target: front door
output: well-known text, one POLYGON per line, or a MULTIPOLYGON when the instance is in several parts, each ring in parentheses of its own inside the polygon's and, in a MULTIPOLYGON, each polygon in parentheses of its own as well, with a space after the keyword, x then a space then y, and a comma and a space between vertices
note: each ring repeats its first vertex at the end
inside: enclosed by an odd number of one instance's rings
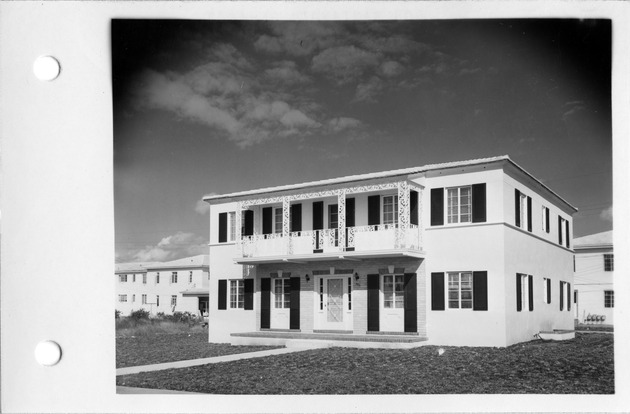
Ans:
POLYGON ((327 330, 352 330, 351 293, 351 277, 323 277, 319 279, 320 290, 317 311, 318 321, 316 329, 327 330))
POLYGON ((404 275, 384 275, 382 278, 382 304, 380 326, 380 330, 384 332, 404 332, 404 275))
POLYGON ((289 329, 290 325, 290 279, 285 278, 283 279, 273 279, 271 305, 271 314, 270 329, 289 329))

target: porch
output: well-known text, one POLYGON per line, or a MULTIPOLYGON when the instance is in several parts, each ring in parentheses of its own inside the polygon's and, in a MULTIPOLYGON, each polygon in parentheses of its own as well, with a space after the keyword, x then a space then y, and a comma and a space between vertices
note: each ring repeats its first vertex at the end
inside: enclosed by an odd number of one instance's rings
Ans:
POLYGON ((425 345, 428 338, 420 336, 416 333, 375 333, 357 334, 349 332, 301 332, 297 330, 261 330, 261 331, 242 333, 231 333, 231 345, 285 346, 289 348, 299 348, 303 347, 314 348, 344 347, 353 348, 403 349, 415 348, 425 345))

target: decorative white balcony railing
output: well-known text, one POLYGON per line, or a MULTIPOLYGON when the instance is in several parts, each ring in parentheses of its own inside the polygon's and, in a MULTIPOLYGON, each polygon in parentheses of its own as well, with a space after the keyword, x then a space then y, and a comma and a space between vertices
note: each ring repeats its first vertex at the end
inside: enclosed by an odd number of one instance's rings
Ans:
POLYGON ((339 229, 331 229, 291 232, 285 237, 282 233, 248 236, 243 237, 241 244, 242 257, 251 258, 292 255, 306 255, 324 253, 362 252, 396 250, 402 249, 421 250, 421 241, 419 226, 410 224, 405 230, 395 225, 377 225, 353 227, 346 228, 345 237, 339 237, 339 229))

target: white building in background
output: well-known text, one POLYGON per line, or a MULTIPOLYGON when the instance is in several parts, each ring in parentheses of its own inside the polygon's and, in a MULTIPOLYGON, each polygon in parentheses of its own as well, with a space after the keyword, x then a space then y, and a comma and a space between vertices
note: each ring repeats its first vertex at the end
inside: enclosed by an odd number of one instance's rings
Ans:
POLYGON ((205 197, 210 206, 210 342, 230 342, 234 344, 280 344, 289 340, 325 341, 348 346, 409 347, 427 344, 478 346, 505 346, 534 339, 540 332, 573 329, 572 294, 573 272, 571 240, 572 216, 577 209, 505 156, 365 174, 205 197))
POLYGON ((574 277, 575 285, 575 317, 581 323, 606 324, 613 324, 615 303, 613 283, 614 275, 614 258, 612 234, 612 230, 573 239, 575 255, 575 273, 574 277))
POLYGON ((209 270, 208 255, 199 255, 168 262, 136 263, 128 263, 116 264, 115 272, 116 282, 116 309, 121 311, 122 315, 129 315, 133 310, 144 309, 155 315, 159 312, 170 314, 174 312, 189 312, 196 315, 200 312, 207 312, 209 300, 208 293, 209 289, 208 278, 209 270))

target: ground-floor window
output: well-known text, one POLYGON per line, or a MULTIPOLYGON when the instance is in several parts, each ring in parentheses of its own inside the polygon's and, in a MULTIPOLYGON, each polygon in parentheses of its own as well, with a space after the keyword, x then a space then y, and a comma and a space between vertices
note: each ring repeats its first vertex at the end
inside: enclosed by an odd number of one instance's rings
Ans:
POLYGON ((290 279, 274 279, 274 307, 277 309, 286 308, 290 308, 290 279))
POLYGON ((614 306, 614 291, 610 290, 606 290, 605 292, 604 290, 604 307, 607 308, 613 308, 614 306))
POLYGON ((403 275, 385 275, 383 278, 383 288, 384 308, 404 308, 404 281, 403 275))
POLYGON ((172 295, 171 298, 171 306, 176 306, 177 304, 177 297, 176 295, 172 295))
POLYGON ((143 301, 140 303, 144 304, 147 304, 147 296, 146 294, 142 294, 141 300, 143 301))
POLYGON ((132 302, 135 302, 135 296, 137 295, 133 294, 132 297, 132 302))
POLYGON ((239 308, 244 308, 244 280, 230 280, 230 308, 238 309, 239 308))
POLYGON ((448 272, 448 307, 451 309, 472 309, 473 305, 473 283, 472 272, 448 272))
POLYGON ((119 295, 119 302, 127 302, 127 295, 121 295, 123 294, 119 295))
POLYGON ((160 306, 159 295, 156 295, 156 306, 158 307, 160 306))

